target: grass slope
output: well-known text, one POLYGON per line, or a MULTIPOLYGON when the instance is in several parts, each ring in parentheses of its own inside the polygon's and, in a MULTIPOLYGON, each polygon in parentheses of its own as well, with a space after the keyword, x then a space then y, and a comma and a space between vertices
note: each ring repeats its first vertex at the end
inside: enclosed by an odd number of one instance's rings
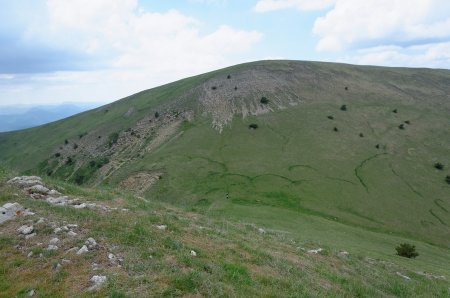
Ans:
POLYGON ((444 181, 450 170, 450 129, 448 125, 450 84, 450 72, 444 70, 387 68, 324 63, 285 61, 264 61, 240 65, 180 81, 140 93, 107 106, 38 128, 0 135, 0 161, 18 171, 47 173, 74 182, 82 172, 86 184, 123 188, 128 178, 143 174, 156 175, 160 178, 139 196, 165 202, 220 220, 229 220, 256 223, 270 229, 282 231, 293 238, 397 262, 444 274, 449 266, 450 228, 450 185, 444 181), (415 243, 421 254, 417 261, 399 260, 393 253, 393 247, 404 241, 415 243), (109 161, 99 169, 89 167, 92 161, 95 167, 103 157, 109 161), (443 171, 434 167, 436 161, 444 165, 443 171), (258 129, 250 129, 249 124, 257 124, 258 129), (269 103, 261 103, 261 97, 266 97, 269 103), (68 157, 73 158, 73 163, 67 163, 68 157))
MULTIPOLYGON (((352 251, 349 255, 342 255, 338 246, 327 246, 310 238, 311 231, 299 237, 283 231, 267 229, 265 233, 259 233, 257 225, 217 219, 186 211, 156 202, 146 201, 132 194, 116 190, 87 189, 48 179, 46 184, 58 189, 64 189, 66 194, 98 203, 123 208, 129 208, 129 212, 90 210, 51 206, 44 202, 30 199, 16 188, 6 185, 4 175, 0 180, 0 204, 16 201, 36 212, 35 216, 24 217, 3 224, 0 236, 0 297, 26 297, 32 289, 40 297, 202 297, 431 297, 450 297, 448 280, 442 279, 439 275, 450 276, 449 268, 437 263, 447 261, 446 251, 429 246, 421 246, 419 259, 411 260, 394 256, 391 244, 405 240, 391 236, 382 237, 370 232, 364 233, 361 246, 374 236, 373 242, 380 240, 376 247, 391 248, 390 257, 377 257, 368 250, 361 253, 352 251), (62 233, 56 235, 60 239, 58 251, 45 251, 45 243, 55 236, 51 223, 65 223, 78 224, 77 232, 96 239, 99 247, 81 256, 65 252, 73 240, 62 233), (108 277, 107 285, 96 291, 88 291, 89 280, 92 275, 104 275, 108 277), (36 236, 28 240, 18 236, 16 230, 20 225, 34 223, 36 236), (124 259, 121 267, 108 264, 106 251, 108 247, 124 259), (320 254, 311 254, 306 251, 319 247, 324 248, 320 254), (166 230, 158 230, 155 225, 167 225, 166 230), (36 223, 41 216, 45 218, 44 223, 36 223), (196 257, 191 255, 190 250, 196 251, 196 257), (94 261, 99 269, 91 268, 94 261), (62 263, 62 267, 55 269, 57 263, 62 263), (35 255, 26 257, 30 251, 35 255)), ((318 217, 306 215, 307 221, 316 229, 321 226, 329 229, 329 225, 318 217)), ((363 235, 347 227, 337 227, 336 231, 351 232, 355 238, 363 235)))

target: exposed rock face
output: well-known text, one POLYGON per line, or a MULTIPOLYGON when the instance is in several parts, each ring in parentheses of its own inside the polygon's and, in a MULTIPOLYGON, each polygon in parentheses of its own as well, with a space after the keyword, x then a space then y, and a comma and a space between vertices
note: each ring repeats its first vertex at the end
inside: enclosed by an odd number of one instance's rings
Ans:
POLYGON ((34 214, 17 203, 7 203, 0 207, 0 224, 3 224, 2 223, 20 216, 30 215, 34 214))
MULTIPOLYGON (((92 208, 96 208, 100 209, 104 211, 108 211, 117 210, 117 208, 110 208, 109 206, 88 202, 83 202, 79 199, 75 198, 71 198, 67 196, 62 195, 59 191, 52 189, 48 187, 43 183, 41 178, 36 176, 23 176, 19 177, 16 177, 8 181, 8 184, 14 185, 19 187, 23 189, 32 199, 40 200, 44 200, 52 205, 61 206, 70 206, 77 209, 92 208)), ((5 209, 0 209, 0 223, 11 218, 5 207, 2 207, 5 209)), ((12 210, 18 210, 19 207, 15 207, 11 209, 13 207, 8 207, 12 210)))

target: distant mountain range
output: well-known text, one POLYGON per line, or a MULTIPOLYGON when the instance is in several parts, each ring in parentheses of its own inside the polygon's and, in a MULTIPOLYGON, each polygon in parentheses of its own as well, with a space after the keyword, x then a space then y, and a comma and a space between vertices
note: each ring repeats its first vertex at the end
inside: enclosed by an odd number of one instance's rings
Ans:
POLYGON ((101 105, 98 103, 65 103, 58 105, 38 105, 8 106, 0 106, 0 132, 4 132, 18 130, 41 125, 68 117, 81 112, 91 109, 101 105))

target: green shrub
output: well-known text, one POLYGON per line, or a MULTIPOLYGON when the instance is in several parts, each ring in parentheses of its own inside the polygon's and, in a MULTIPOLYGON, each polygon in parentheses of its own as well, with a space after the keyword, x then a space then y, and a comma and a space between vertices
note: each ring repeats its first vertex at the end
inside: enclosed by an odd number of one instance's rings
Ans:
POLYGON ((412 123, 408 120, 404 121, 404 123, 410 125, 412 123))
POLYGON ((439 170, 443 170, 444 169, 444 165, 441 163, 440 162, 436 162, 434 165, 435 168, 439 170))
POLYGON ((450 183, 450 175, 447 175, 445 180, 449 185, 450 183))
POLYGON ((396 113, 398 113, 398 111, 399 110, 395 109, 391 112, 396 113))
POLYGON ((258 125, 253 123, 249 125, 249 129, 257 129, 258 127, 258 125))
POLYGON ((75 151, 78 147, 78 145, 76 144, 75 145, 74 143, 73 148, 75 151))
POLYGON ((404 124, 400 124, 398 127, 399 129, 404 130, 405 128, 404 124))
POLYGON ((66 138, 64 142, 65 144, 66 146, 69 142, 66 138))
POLYGON ((266 97, 262 97, 260 101, 262 104, 268 104, 269 102, 269 101, 266 97))
POLYGON ((365 136, 363 135, 365 134, 361 133, 359 135, 361 138, 365 136))
POLYGON ((336 132, 338 132, 338 128, 336 127, 335 126, 333 130, 336 132))
POLYGON ((397 255, 404 257, 411 258, 416 258, 419 254, 417 253, 414 245, 407 243, 403 243, 396 247, 397 255))
POLYGON ((116 132, 109 135, 108 143, 109 147, 111 147, 115 144, 117 143, 119 137, 119 133, 116 132))
POLYGON ((154 117, 157 118, 159 117, 159 113, 157 112, 155 112, 154 117))
POLYGON ((227 79, 231 79, 231 75, 229 75, 228 74, 227 79))
POLYGON ((346 105, 342 105, 340 108, 341 111, 347 111, 347 109, 346 105))
POLYGON ((334 117, 330 115, 326 117, 329 118, 327 119, 334 120, 334 117))

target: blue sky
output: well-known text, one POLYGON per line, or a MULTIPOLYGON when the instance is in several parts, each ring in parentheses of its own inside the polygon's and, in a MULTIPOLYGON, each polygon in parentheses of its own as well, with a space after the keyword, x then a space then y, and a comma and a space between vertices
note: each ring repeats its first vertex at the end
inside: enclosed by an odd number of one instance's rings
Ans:
POLYGON ((450 0, 205 0, 179 0, 163 1, 141 0, 0 0, 0 101, 0 105, 23 104, 41 104, 71 102, 110 102, 139 91, 189 76, 244 62, 267 59, 313 60, 391 66, 450 68, 450 0))

